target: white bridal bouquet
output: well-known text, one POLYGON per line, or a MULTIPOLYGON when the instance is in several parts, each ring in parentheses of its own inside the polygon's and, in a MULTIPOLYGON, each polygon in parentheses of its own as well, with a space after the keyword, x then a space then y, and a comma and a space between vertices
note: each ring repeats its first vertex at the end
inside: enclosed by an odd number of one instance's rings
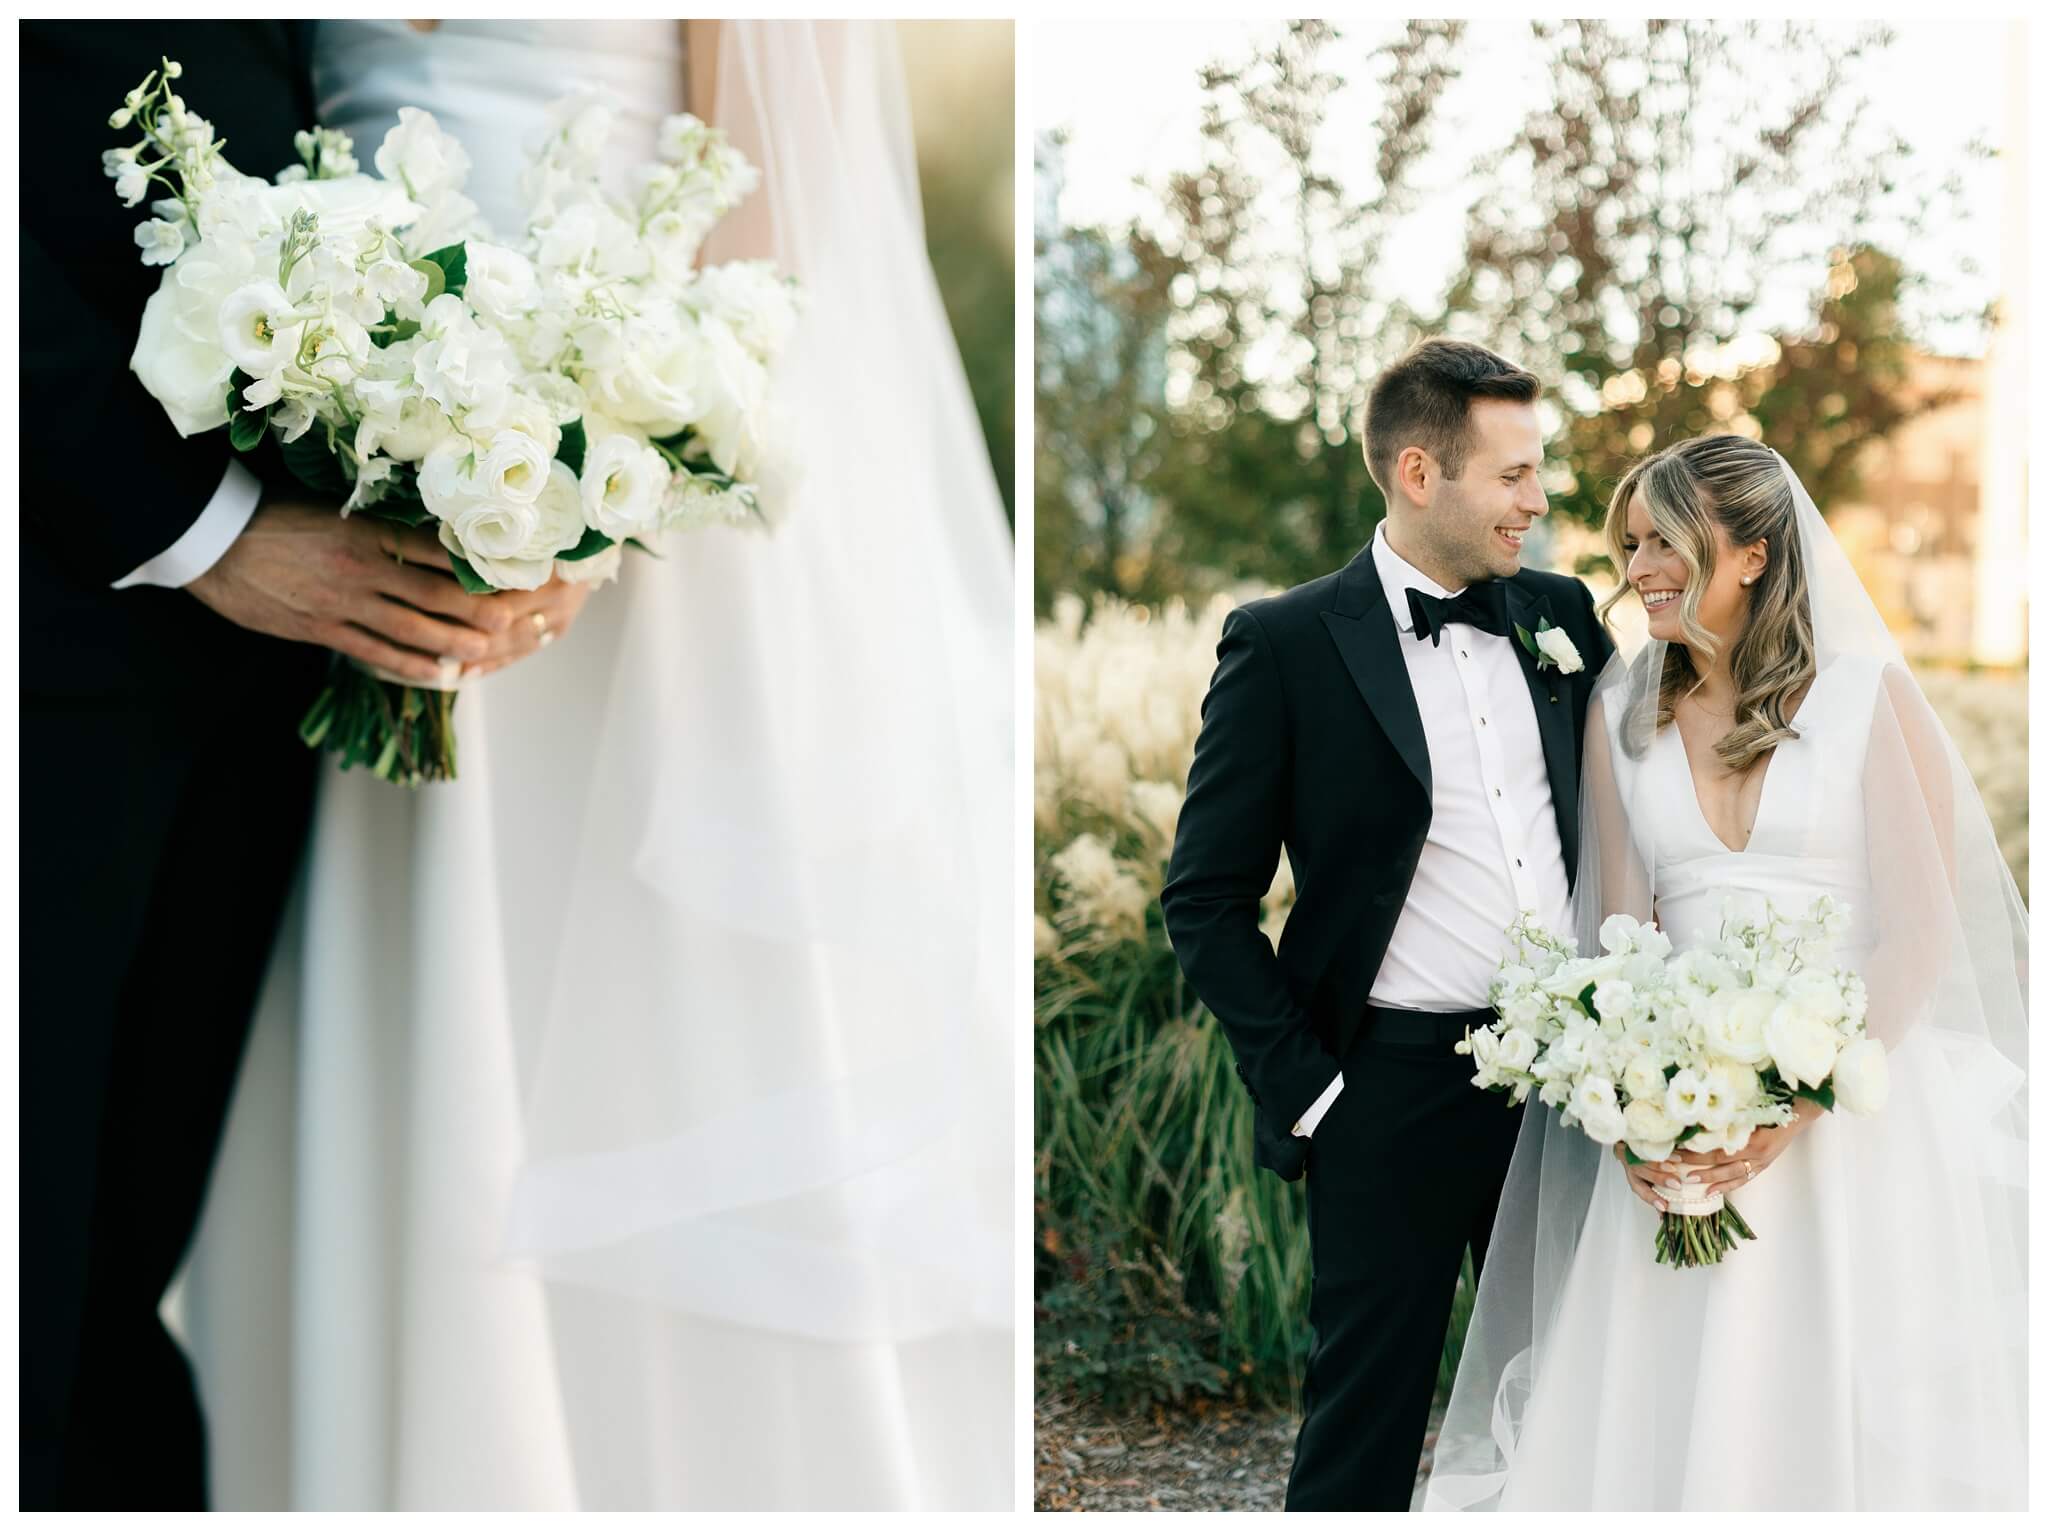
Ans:
MULTIPOLYGON (((1600 928, 1601 955, 1584 957, 1527 915, 1508 932, 1516 947, 1498 970, 1489 996, 1501 1020, 1468 1035, 1457 1050, 1474 1058, 1478 1088, 1507 1091, 1518 1104, 1532 1093, 1602 1146, 1622 1142, 1632 1162, 1661 1162, 1681 1147, 1693 1152, 1739 1151, 1757 1128, 1788 1124, 1796 1097, 1866 1115, 1882 1110, 1889 1084, 1883 1044, 1864 1035, 1865 989, 1856 973, 1834 965, 1832 944, 1847 927, 1847 908, 1821 896, 1801 918, 1782 917, 1765 898, 1737 894, 1725 900, 1718 939, 1676 956, 1661 930, 1619 914, 1600 928)), ((1738 1238, 1756 1237, 1730 1203, 1682 1184, 1668 1194, 1654 1245, 1659 1262, 1685 1267, 1717 1263, 1738 1238)))
MULTIPOLYGON (((523 178, 527 226, 499 243, 463 192, 470 158, 427 112, 405 107, 363 174, 347 135, 318 128, 296 135, 300 162, 269 183, 233 169, 209 126, 171 88, 182 67, 166 59, 109 119, 142 140, 104 153, 104 169, 127 207, 154 200, 135 236, 143 261, 166 269, 145 310, 131 368, 185 436, 225 426, 238 452, 275 435, 287 467, 308 486, 343 498, 342 510, 435 529, 463 586, 474 594, 539 587, 553 577, 599 583, 615 575, 623 550, 674 529, 765 521, 756 475, 770 409, 769 370, 798 316, 796 287, 763 261, 697 267, 705 235, 757 185, 758 173, 715 131, 687 114, 663 122, 656 162, 635 167, 624 195, 602 184, 613 117, 601 98, 573 97, 550 109, 551 131, 523 178)), ((340 656, 300 729, 305 741, 406 785, 455 775, 452 697, 371 675, 340 656)))

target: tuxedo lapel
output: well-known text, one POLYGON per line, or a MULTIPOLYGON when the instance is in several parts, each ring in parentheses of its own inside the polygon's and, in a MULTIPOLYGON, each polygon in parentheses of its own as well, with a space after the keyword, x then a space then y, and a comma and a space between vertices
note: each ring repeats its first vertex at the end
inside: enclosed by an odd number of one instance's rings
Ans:
MULTIPOLYGON (((1539 669, 1538 659, 1511 630, 1510 635, 1530 691, 1544 755, 1568 877, 1575 886, 1578 842, 1578 760, 1573 738, 1571 702, 1564 677, 1554 664, 1547 670, 1539 669)), ((1542 621, 1556 625, 1547 599, 1510 582, 1505 586, 1507 610, 1512 623, 1533 635, 1542 621)))
POLYGON ((1341 572, 1337 605, 1320 613, 1353 682, 1386 735, 1428 796, 1433 786, 1425 734, 1400 647, 1401 633, 1389 608, 1369 545, 1341 572))

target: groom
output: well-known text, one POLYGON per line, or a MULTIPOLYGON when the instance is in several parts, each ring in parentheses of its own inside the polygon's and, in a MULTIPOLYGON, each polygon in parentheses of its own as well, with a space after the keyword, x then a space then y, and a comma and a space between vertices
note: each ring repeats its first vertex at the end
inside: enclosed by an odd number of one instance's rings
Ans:
POLYGON ((1510 925, 1526 909, 1563 931, 1577 850, 1580 739, 1590 687, 1610 649, 1583 584, 1520 567, 1522 537, 1548 507, 1537 476, 1543 455, 1534 376, 1475 344, 1430 339, 1385 371, 1369 395, 1364 451, 1388 510, 1371 543, 1339 571, 1231 612, 1223 630, 1162 900, 1167 932, 1190 984, 1221 1022, 1255 1106, 1255 1160, 1290 1181, 1307 1172, 1313 1335, 1287 1509, 1406 1509, 1411 1497, 1449 1310, 1465 1249, 1481 1264, 1520 1117, 1471 1085, 1472 1063, 1452 1050, 1467 1028, 1494 1020, 1485 998, 1510 925), (1277 954, 1259 928, 1260 905, 1285 845, 1298 891, 1277 954))
POLYGON ((22 293, 20 1255, 22 1508, 203 1508, 206 1498, 204 1429, 187 1362, 156 1314, 194 1227, 266 959, 304 840, 316 758, 295 736, 334 648, 430 679, 439 653, 489 665, 529 654, 538 643, 518 601, 479 602, 425 566, 447 564, 434 539, 303 502, 259 453, 253 474, 230 450, 224 429, 183 439, 127 367, 146 300, 162 273, 141 264, 132 234, 151 209, 122 207, 99 153, 135 138, 108 128, 108 115, 165 55, 181 62, 193 100, 251 174, 290 162, 293 133, 314 120, 301 26, 258 22, 25 23, 20 27, 22 121, 34 124, 34 145, 22 155, 22 293))

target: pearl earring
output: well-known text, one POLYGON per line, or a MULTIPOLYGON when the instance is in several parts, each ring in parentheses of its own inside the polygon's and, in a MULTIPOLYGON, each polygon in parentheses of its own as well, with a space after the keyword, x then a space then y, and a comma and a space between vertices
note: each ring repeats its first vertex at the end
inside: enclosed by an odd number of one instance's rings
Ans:
POLYGON ((1754 580, 1754 576, 1743 576, 1740 582, 1745 587, 1750 586, 1754 580))

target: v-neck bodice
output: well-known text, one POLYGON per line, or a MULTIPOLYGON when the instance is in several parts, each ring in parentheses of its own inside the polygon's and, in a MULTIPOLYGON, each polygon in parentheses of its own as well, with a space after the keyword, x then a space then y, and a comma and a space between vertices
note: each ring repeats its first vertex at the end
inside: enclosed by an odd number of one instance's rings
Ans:
POLYGON ((1630 817, 1637 850, 1652 873, 1659 923, 1680 948, 1711 938, 1718 928, 1722 902, 1728 893, 1762 894, 1782 909, 1803 908, 1824 892, 1851 906, 1851 933, 1840 949, 1844 957, 1865 944, 1870 878, 1861 799, 1864 761, 1880 673, 1877 665, 1838 659, 1816 675, 1794 721, 1799 737, 1779 745, 1768 764, 1747 846, 1731 850, 1714 832, 1701 805, 1683 742, 1674 724, 1659 728, 1645 763, 1643 785, 1630 817))

